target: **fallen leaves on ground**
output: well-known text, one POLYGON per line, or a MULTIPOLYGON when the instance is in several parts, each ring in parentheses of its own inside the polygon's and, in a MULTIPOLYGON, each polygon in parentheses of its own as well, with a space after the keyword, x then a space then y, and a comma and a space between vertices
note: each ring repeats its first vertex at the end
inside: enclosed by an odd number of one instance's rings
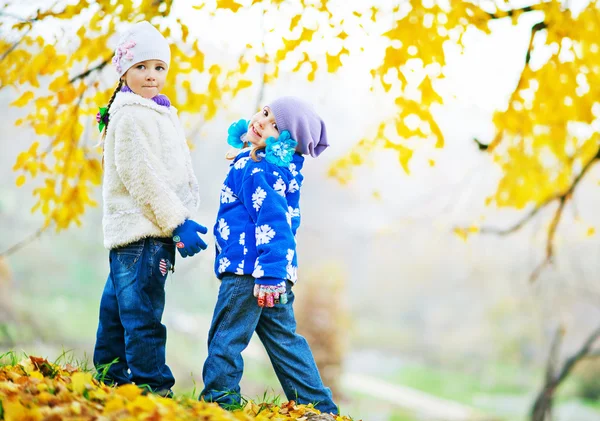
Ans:
POLYGON ((117 388, 107 386, 94 379, 92 373, 83 371, 70 365, 60 366, 49 362, 44 358, 30 357, 15 364, 0 367, 0 420, 11 421, 26 421, 95 420, 101 421, 118 420, 141 420, 154 421, 167 420, 242 421, 249 420, 344 421, 352 421, 349 417, 322 415, 310 405, 298 405, 293 400, 279 406, 266 403, 259 404, 249 401, 244 408, 233 412, 227 411, 213 403, 208 403, 185 397, 170 399, 151 394, 144 394, 143 390, 134 385, 124 385, 117 388))

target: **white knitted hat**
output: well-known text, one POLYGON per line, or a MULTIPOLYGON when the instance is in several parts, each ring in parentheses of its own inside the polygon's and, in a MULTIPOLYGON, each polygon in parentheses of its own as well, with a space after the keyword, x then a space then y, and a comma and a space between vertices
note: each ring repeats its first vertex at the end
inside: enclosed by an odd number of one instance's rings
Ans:
POLYGON ((171 53, 169 45, 164 37, 153 25, 146 21, 142 21, 133 25, 132 27, 121 35, 113 57, 112 62, 118 74, 119 78, 132 66, 137 63, 147 60, 160 60, 166 63, 168 68, 170 64, 171 53))

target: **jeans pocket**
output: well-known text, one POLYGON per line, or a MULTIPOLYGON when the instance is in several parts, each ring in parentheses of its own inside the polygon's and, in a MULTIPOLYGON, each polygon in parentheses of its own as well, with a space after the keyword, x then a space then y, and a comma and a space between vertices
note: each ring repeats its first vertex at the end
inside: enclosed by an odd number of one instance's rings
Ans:
POLYGON ((137 263, 141 256, 143 252, 144 248, 144 239, 139 241, 114 249, 115 254, 117 259, 122 266, 126 269, 130 269, 137 263))
POLYGON ((158 285, 164 287, 168 271, 174 269, 175 259, 175 247, 174 243, 168 243, 155 238, 150 238, 151 250, 151 256, 149 263, 150 284, 158 285))
POLYGON ((165 305, 165 289, 168 272, 174 267, 175 253, 175 246, 172 244, 169 245, 154 239, 150 239, 152 253, 146 264, 147 276, 141 280, 144 292, 147 296, 150 302, 155 319, 161 321, 165 305))

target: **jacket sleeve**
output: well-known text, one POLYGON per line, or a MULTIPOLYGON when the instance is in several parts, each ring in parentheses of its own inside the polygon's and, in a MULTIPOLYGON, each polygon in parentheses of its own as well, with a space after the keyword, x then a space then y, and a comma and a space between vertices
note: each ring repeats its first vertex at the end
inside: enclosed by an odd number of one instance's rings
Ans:
POLYGON ((159 141, 156 133, 148 130, 131 115, 125 115, 116 122, 115 133, 115 162, 117 173, 129 193, 142 209, 147 208, 151 209, 151 216, 147 214, 162 231, 170 233, 190 216, 188 211, 172 188, 168 181, 167 171, 152 149, 151 145, 157 145, 159 141))
POLYGON ((188 144, 185 136, 185 132, 181 123, 177 115, 177 111, 174 107, 170 107, 173 109, 171 118, 173 119, 175 125, 178 132, 183 140, 185 144, 186 150, 186 166, 188 177, 188 183, 194 199, 194 210, 197 210, 200 202, 198 181, 194 171, 188 144))
POLYGON ((260 284, 273 285, 288 279, 286 267, 288 263, 288 256, 296 250, 296 241, 292 230, 290 216, 288 212, 288 205, 285 195, 288 186, 282 177, 262 169, 254 172, 243 181, 241 191, 242 201, 255 225, 255 239, 258 256, 252 276, 256 279, 256 283, 260 284))

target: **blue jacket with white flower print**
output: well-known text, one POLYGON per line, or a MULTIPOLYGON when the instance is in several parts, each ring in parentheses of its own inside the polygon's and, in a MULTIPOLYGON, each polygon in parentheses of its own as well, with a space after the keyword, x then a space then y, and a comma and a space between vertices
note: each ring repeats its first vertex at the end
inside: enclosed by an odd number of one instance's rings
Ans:
POLYGON ((250 156, 250 149, 239 153, 232 163, 221 190, 220 205, 214 230, 216 246, 215 273, 220 280, 224 274, 252 275, 258 284, 273 285, 287 279, 295 283, 297 279, 296 232, 300 224, 300 212, 299 208, 300 190, 303 178, 300 172, 305 158, 301 154, 295 153, 288 167, 277 166, 266 161, 264 152, 258 152, 257 157, 261 160, 255 163, 250 156))

